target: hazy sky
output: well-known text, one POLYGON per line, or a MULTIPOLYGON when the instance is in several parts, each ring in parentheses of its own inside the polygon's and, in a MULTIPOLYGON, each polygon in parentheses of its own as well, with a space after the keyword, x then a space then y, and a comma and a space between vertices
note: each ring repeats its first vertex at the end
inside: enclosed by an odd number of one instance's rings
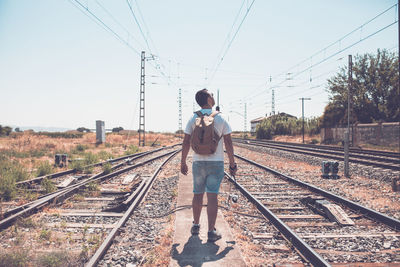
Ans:
POLYGON ((146 130, 159 131, 174 131, 178 129, 178 91, 182 89, 183 128, 195 108, 194 93, 205 86, 216 95, 219 88, 221 109, 232 125, 233 130, 243 130, 245 110, 247 106, 247 130, 251 129, 248 121, 271 112, 272 88, 275 92, 275 110, 301 117, 301 97, 311 97, 305 104, 305 117, 320 116, 328 100, 325 81, 337 72, 339 67, 347 64, 348 54, 359 54, 385 48, 397 53, 397 23, 364 40, 363 39, 397 20, 397 6, 392 8, 368 24, 364 24, 395 4, 398 0, 290 0, 286 1, 256 0, 204 0, 200 1, 182 0, 130 0, 133 15, 126 0, 49 0, 0 0, 0 125, 62 127, 75 129, 81 126, 95 129, 95 120, 104 120, 107 128, 121 126, 127 129, 138 129, 139 119, 140 51, 146 51, 146 56, 156 55, 156 60, 146 61, 146 130), (89 12, 97 16, 101 21, 97 21, 89 12), (135 21, 135 17, 141 26, 141 31, 135 21))

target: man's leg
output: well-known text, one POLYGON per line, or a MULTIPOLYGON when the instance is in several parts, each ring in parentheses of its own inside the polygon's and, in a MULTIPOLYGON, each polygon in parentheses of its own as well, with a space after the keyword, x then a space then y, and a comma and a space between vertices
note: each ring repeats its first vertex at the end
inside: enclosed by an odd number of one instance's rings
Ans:
POLYGON ((193 223, 195 224, 199 224, 199 221, 201 213, 203 202, 203 197, 204 193, 199 193, 201 194, 194 194, 192 202, 193 216, 193 223))
POLYGON ((214 230, 215 226, 218 209, 218 195, 215 193, 207 193, 207 197, 208 201, 207 206, 208 224, 208 231, 210 231, 214 230))

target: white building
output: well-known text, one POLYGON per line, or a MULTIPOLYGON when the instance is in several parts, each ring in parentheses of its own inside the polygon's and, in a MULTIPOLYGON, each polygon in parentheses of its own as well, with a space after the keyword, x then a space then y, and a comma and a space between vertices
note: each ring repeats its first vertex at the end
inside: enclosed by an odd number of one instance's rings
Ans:
POLYGON ((263 120, 267 118, 268 117, 260 117, 255 119, 254 119, 250 121, 251 125, 251 129, 250 131, 252 135, 255 134, 257 125, 263 121, 263 120))

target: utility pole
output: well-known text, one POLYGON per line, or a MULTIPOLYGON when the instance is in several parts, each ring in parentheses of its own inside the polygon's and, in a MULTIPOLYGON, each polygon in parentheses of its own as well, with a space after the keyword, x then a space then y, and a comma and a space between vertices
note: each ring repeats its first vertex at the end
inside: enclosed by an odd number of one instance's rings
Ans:
MULTIPOLYGON (((271 108, 271 114, 274 115, 275 115, 275 100, 274 87, 272 87, 272 93, 271 108)), ((270 74, 269 80, 270 84, 272 81, 272 77, 270 74)))
POLYGON ((348 178, 350 177, 349 168, 349 152, 350 132, 350 117, 351 97, 352 76, 352 55, 348 55, 348 85, 347 112, 347 131, 345 132, 344 149, 344 176, 348 178))
POLYGON ((145 51, 141 51, 141 66, 140 87, 140 102, 139 123, 139 131, 138 129, 139 135, 139 146, 145 146, 145 60, 149 60, 154 59, 154 56, 149 57, 145 57, 145 51))
POLYGON ((217 91, 217 102, 216 111, 220 111, 219 98, 219 88, 217 91))
POLYGON ((247 130, 247 103, 245 103, 244 106, 244 137, 245 137, 247 130))
POLYGON ((349 55, 348 58, 348 64, 349 64, 348 68, 349 73, 348 74, 348 97, 347 102, 348 100, 347 110, 348 108, 347 117, 347 121, 348 123, 347 128, 348 128, 347 130, 349 133, 350 136, 350 124, 351 100, 351 96, 352 78, 352 55, 349 55))
POLYGON ((179 135, 180 137, 183 132, 182 131, 182 101, 181 92, 181 88, 179 88, 179 135))
POLYGON ((275 98, 274 89, 272 89, 272 110, 271 111, 272 115, 275 115, 275 98))
POLYGON ((302 100, 302 135, 303 145, 305 141, 304 140, 304 100, 311 100, 311 98, 299 98, 299 100, 302 100))

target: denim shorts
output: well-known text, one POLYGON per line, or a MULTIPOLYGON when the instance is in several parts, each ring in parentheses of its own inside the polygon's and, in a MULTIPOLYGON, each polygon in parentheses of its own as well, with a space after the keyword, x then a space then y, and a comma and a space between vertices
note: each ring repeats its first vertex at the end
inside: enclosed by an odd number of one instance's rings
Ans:
POLYGON ((192 165, 193 181, 193 193, 198 194, 206 192, 211 193, 218 193, 220 185, 224 176, 224 161, 194 161, 192 165))

